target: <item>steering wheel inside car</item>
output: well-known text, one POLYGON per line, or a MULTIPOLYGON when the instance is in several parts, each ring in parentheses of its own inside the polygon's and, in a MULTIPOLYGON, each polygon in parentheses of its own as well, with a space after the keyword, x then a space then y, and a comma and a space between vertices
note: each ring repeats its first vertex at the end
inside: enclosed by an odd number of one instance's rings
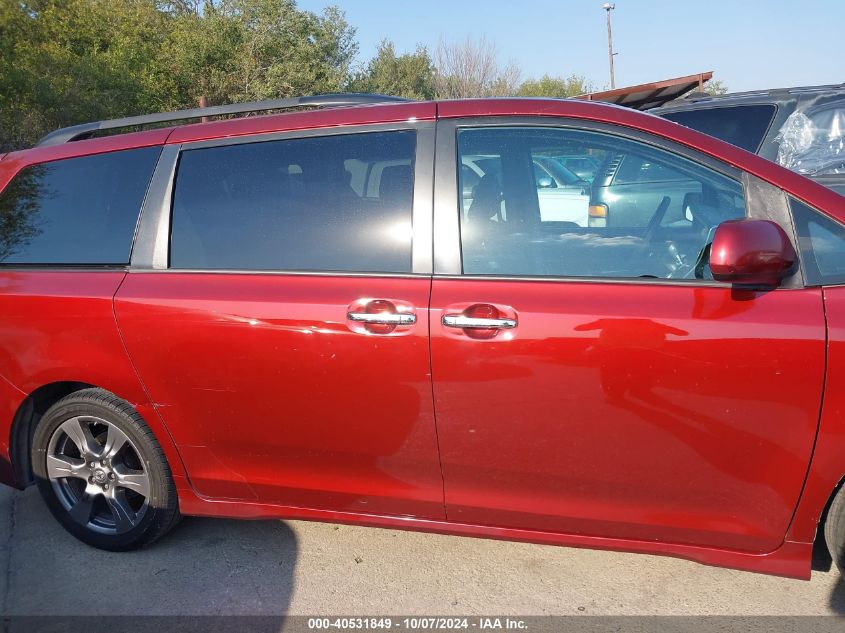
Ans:
MULTIPOLYGON (((668 196, 663 196, 654 213, 645 228, 642 235, 643 251, 646 263, 648 268, 652 268, 662 258, 662 254, 657 253, 655 239, 659 228, 666 215, 672 199, 668 196)), ((640 276, 649 277, 655 277, 659 275, 646 274, 640 276)), ((671 271, 668 275, 664 274, 658 276, 673 277, 671 271)), ((665 265, 661 263, 661 268, 665 265)))

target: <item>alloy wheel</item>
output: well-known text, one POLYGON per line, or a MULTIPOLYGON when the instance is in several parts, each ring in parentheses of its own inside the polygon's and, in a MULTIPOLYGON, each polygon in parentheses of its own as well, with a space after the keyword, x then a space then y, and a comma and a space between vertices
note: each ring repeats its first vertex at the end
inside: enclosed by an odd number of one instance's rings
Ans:
POLYGON ((65 421, 51 434, 46 455, 46 471, 56 496, 73 521, 95 532, 106 534, 123 534, 135 528, 149 509, 150 479, 137 448, 127 435, 115 425, 101 418, 90 416, 76 416, 65 421))

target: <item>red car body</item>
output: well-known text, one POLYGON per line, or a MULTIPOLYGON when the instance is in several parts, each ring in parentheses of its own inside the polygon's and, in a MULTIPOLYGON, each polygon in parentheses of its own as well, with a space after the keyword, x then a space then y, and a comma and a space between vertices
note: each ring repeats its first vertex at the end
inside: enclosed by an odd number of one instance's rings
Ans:
MULTIPOLYGON (((845 473, 845 290, 835 286, 769 291, 677 284, 473 278, 439 271, 439 239, 455 225, 437 224, 439 175, 434 165, 416 165, 433 171, 434 227, 422 227, 434 243, 428 275, 266 274, 153 270, 0 269, 0 480, 19 487, 27 484, 26 431, 19 423, 28 404, 57 383, 99 386, 131 402, 154 432, 174 474, 182 513, 218 517, 307 519, 678 556, 714 565, 809 579, 812 546, 823 509, 845 473), (493 338, 444 328, 442 319, 477 303, 492 306, 499 315, 518 320, 518 328, 493 338), (348 321, 346 312, 363 297, 380 298, 417 317, 414 324, 379 333, 348 321), (619 382, 620 367, 643 366, 633 379, 619 382), (309 425, 284 425, 282 419, 306 419, 309 425)), ((662 119, 612 106, 575 101, 501 99, 341 108, 207 123, 105 137, 11 153, 0 160, 0 191, 24 166, 124 149, 323 128, 495 119, 592 121, 668 139, 765 181, 840 221, 845 221, 845 199, 818 184, 742 150, 662 119)))

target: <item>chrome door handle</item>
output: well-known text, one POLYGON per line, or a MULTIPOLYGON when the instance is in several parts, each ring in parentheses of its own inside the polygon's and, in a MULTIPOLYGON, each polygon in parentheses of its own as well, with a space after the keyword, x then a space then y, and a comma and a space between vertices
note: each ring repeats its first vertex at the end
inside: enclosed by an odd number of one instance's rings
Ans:
POLYGON ((442 318, 443 325, 449 327, 475 329, 511 329, 517 327, 517 322, 515 319, 503 318, 490 318, 470 317, 462 315, 444 315, 442 318))
POLYGON ((349 312, 346 317, 351 321, 372 324, 397 325, 411 325, 415 323, 417 319, 415 314, 399 313, 373 313, 349 312))

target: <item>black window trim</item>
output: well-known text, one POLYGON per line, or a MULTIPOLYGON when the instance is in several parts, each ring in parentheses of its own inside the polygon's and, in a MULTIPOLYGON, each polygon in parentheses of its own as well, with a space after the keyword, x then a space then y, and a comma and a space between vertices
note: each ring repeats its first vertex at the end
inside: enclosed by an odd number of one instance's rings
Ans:
POLYGON ((784 190, 769 182, 747 172, 743 172, 742 179, 745 194, 747 211, 749 218, 770 220, 779 225, 785 232, 791 243, 798 258, 798 263, 792 274, 783 279, 777 289, 797 289, 805 287, 805 278, 803 258, 799 248, 799 242, 788 199, 788 195, 784 190))
POLYGON ((434 175, 435 121, 404 121, 399 122, 273 132, 166 145, 154 173, 141 214, 136 242, 129 268, 130 272, 229 274, 258 274, 357 277, 407 277, 432 276, 432 198, 434 175), (181 153, 188 150, 271 141, 392 131, 416 131, 416 143, 412 221, 412 264, 410 273, 386 273, 343 271, 195 269, 169 269, 170 227, 176 171, 181 153))

